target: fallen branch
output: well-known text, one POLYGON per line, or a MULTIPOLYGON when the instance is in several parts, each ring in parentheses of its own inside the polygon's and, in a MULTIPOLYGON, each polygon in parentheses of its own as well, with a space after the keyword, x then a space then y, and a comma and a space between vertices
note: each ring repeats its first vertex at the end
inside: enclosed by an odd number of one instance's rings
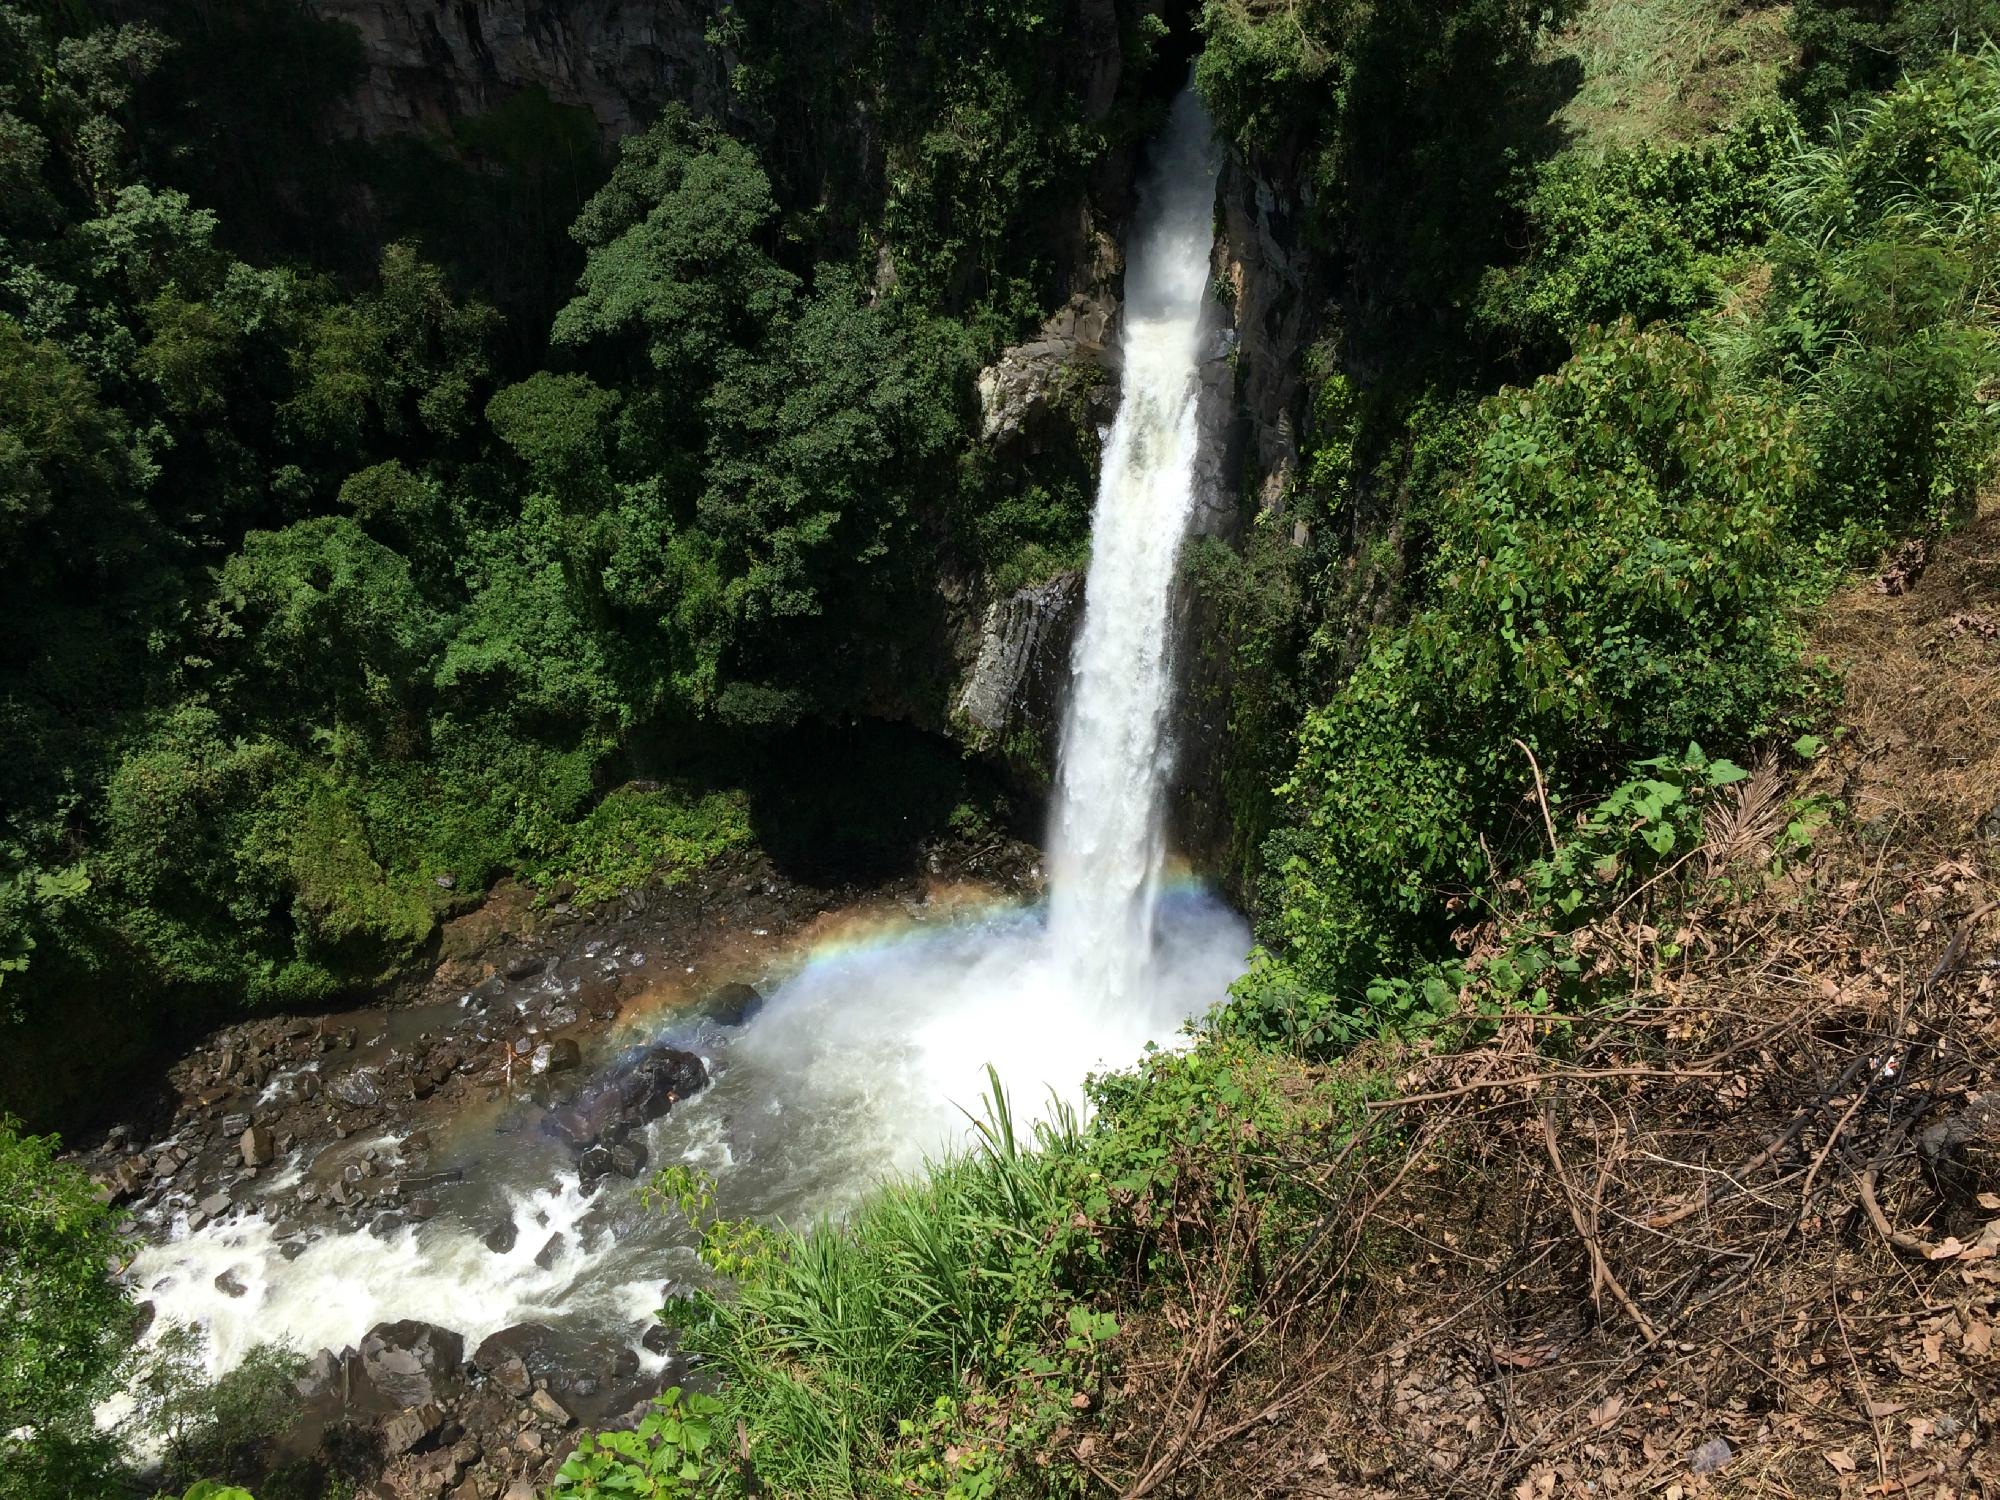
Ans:
POLYGON ((1637 1326, 1648 1346, 1658 1343, 1659 1333, 1613 1271, 1604 1253, 1594 1225, 1588 1222, 1578 1205, 1577 1193, 1569 1178, 1558 1143, 1552 1099, 1544 1099, 1542 1115, 1543 1140, 1558 1181, 1563 1190, 1570 1217, 1591 1256, 1594 1295, 1600 1286, 1609 1288, 1625 1311, 1637 1326))
POLYGON ((1876 1191, 1880 1168, 1880 1163, 1872 1163, 1861 1173, 1859 1181, 1859 1197, 1866 1216, 1881 1237, 1894 1248, 1906 1254, 1928 1261, 1936 1258, 1937 1248, 1929 1242, 1895 1227, 1888 1219, 1880 1206, 1876 1191))
POLYGON ((1367 1102, 1366 1108, 1377 1112, 1419 1104, 1437 1102, 1489 1090, 1557 1081, 1615 1078, 1661 1078, 1678 1080, 1689 1078, 1730 1076, 1720 1070, 1691 1068, 1663 1068, 1629 1067, 1625 1068, 1559 1070, 1485 1079, 1447 1089, 1367 1102))

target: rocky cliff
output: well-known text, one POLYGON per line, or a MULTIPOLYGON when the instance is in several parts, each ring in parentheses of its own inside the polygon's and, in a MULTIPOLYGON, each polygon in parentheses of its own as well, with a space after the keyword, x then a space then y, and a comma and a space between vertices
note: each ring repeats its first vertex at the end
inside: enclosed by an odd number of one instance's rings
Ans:
MULTIPOLYGON (((1284 515, 1287 494, 1297 472, 1304 391, 1300 376, 1303 351, 1312 337, 1311 264, 1300 227, 1305 207, 1293 190, 1232 154, 1225 166, 1218 194, 1220 230, 1214 252, 1215 283, 1221 301, 1204 366, 1203 426, 1208 438, 1195 531, 1241 548, 1252 524, 1260 520, 1296 547, 1308 541, 1305 528, 1284 515)), ((1238 746, 1230 715, 1238 666, 1235 627, 1213 600, 1184 584, 1176 597, 1176 648, 1180 663, 1176 759, 1169 811, 1173 842, 1199 869, 1235 880, 1242 876, 1239 832, 1226 790, 1238 746)))
POLYGON ((1067 571, 990 602, 981 619, 977 649, 953 697, 954 728, 974 751, 1002 759, 1014 773, 1035 781, 1048 780, 1054 769, 1073 644, 1081 618, 1083 581, 1081 573, 1067 571))
POLYGON ((341 123, 370 137, 414 129, 443 129, 454 119, 491 109, 521 89, 540 88, 556 103, 587 108, 608 137, 643 128, 668 102, 680 102, 705 115, 722 112, 732 60, 708 40, 710 27, 725 0, 304 0, 313 13, 351 25, 361 38, 365 70, 341 123))

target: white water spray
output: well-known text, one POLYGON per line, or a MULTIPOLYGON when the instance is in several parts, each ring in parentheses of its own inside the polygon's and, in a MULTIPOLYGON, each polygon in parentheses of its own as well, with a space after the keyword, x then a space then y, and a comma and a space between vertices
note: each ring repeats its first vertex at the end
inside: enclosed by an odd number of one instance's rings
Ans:
MULTIPOLYGON (((1149 172, 1128 257, 1123 400, 1107 443, 1054 819, 1050 908, 920 924, 888 939, 818 951, 771 991, 765 1011, 743 1031, 673 1036, 708 1055, 715 1083, 648 1129, 652 1161, 691 1160, 716 1172, 721 1212, 796 1220, 840 1210, 883 1175, 920 1169, 926 1156, 962 1141, 995 1067, 1023 1121, 1079 1098, 1093 1068, 1128 1065, 1222 995, 1241 969, 1249 935, 1240 918, 1197 887, 1164 888, 1163 800, 1171 763, 1169 605, 1176 559, 1194 504, 1199 350, 1217 165, 1209 122, 1191 92, 1178 100, 1149 172)), ((305 1350, 356 1343, 375 1320, 408 1317, 438 1322, 471 1336, 539 1318, 622 1343, 642 1326, 662 1280, 691 1265, 673 1226, 609 1190, 587 1200, 554 1149, 528 1129, 502 1139, 461 1134, 452 1153, 486 1196, 483 1210, 446 1198, 437 1219, 384 1233, 331 1235, 286 1248, 264 1206, 188 1233, 185 1220, 138 1257, 129 1278, 166 1323, 200 1323, 210 1334, 210 1366, 220 1373, 257 1341, 285 1337, 305 1350), (496 1254, 481 1239, 500 1199, 521 1228, 515 1248, 496 1254)))
POLYGON ((1146 186, 1127 264, 1122 401, 1106 447, 1093 526, 1083 625, 1075 648, 1072 693, 1063 739, 1057 809, 1052 831, 1051 943, 1082 995, 1113 1009, 1130 1004, 1149 960, 1163 853, 1162 805, 1173 749, 1165 727, 1173 690, 1167 613, 1176 562, 1194 504, 1201 325, 1208 280, 1217 161, 1210 121, 1191 89, 1177 100, 1146 186))

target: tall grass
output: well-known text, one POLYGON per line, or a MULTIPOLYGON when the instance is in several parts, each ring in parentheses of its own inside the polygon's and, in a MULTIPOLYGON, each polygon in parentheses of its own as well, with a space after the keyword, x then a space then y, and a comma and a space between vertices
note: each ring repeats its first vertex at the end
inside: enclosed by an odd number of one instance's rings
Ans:
POLYGON ((994 1376, 1023 1314, 1036 1321, 1057 1295, 1053 1229, 1071 1208, 1084 1135, 1076 1113, 1060 1106, 1023 1141, 996 1077, 970 1150, 929 1162, 922 1178, 886 1185, 845 1222, 826 1221, 772 1238, 737 1279, 733 1294, 699 1297, 697 1315, 683 1327, 684 1344, 721 1375, 725 1432, 739 1421, 756 1434, 753 1463, 766 1492, 788 1496, 852 1496, 881 1473, 902 1419, 926 1413, 937 1399, 994 1376))

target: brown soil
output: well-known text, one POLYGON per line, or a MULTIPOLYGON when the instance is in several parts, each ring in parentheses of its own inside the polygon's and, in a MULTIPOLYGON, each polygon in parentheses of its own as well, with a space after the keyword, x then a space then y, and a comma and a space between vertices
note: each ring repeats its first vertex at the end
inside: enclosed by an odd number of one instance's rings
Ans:
POLYGON ((1302 1496, 1914 1496, 2000 1495, 2000 997, 2000 515, 1991 511, 1928 554, 1895 558, 1880 583, 1849 588, 1824 611, 1815 645, 1845 676, 1844 734, 1804 772, 1767 767, 1735 790, 1684 867, 1588 933, 1628 994, 1583 1020, 1509 1016, 1472 1046, 1381 1048, 1342 1069, 1388 1071, 1400 1090, 1339 1159, 1296 1168, 1329 1207, 1305 1242, 1257 1245, 1254 1213, 1215 1232, 1272 1267, 1254 1307, 1198 1269, 1172 1303, 1127 1322, 1128 1391, 1112 1426, 1087 1438, 1100 1471, 1138 1476, 1125 1495, 1302 1496), (1814 795, 1844 808, 1782 872, 1773 872, 1772 841, 1814 795))

